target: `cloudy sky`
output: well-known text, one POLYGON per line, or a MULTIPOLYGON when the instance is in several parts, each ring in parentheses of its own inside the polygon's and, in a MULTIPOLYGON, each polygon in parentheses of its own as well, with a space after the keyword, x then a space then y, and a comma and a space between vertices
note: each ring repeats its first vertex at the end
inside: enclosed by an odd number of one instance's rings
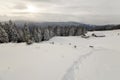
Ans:
POLYGON ((39 21, 63 21, 74 21, 86 23, 95 24, 116 24, 120 23, 120 0, 0 0, 0 21, 3 21, 11 19, 12 20, 22 20, 39 21))

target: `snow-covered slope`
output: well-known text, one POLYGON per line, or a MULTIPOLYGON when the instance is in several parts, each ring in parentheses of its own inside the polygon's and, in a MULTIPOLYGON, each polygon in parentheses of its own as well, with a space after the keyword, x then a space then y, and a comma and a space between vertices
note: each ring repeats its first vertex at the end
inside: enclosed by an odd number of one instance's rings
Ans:
POLYGON ((120 75, 119 77, 120 71, 120 45, 119 40, 120 42, 120 35, 117 33, 120 33, 120 30, 115 30, 113 31, 108 31, 90 32, 87 34, 91 36, 91 37, 87 39, 81 38, 80 36, 72 37, 55 37, 48 41, 37 44, 35 44, 28 46, 24 43, 20 44, 12 44, 14 43, 6 44, 0 44, 0 80, 120 80, 120 75), (92 37, 91 34, 93 33, 102 34, 106 35, 106 37, 92 37))

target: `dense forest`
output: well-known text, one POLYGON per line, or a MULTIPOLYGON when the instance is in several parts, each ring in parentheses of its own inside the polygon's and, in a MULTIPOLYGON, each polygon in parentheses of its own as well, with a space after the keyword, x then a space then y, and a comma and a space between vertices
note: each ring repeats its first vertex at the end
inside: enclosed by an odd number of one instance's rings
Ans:
POLYGON ((35 42, 37 42, 37 43, 42 41, 46 41, 50 39, 55 36, 76 36, 85 35, 86 32, 87 34, 87 31, 85 27, 78 25, 61 26, 48 26, 42 27, 39 25, 28 25, 26 22, 23 27, 18 26, 20 27, 18 27, 15 23, 10 20, 9 22, 0 23, 0 43, 6 43, 10 42, 17 43, 26 42, 27 44, 31 44, 35 42))
POLYGON ((97 26, 99 25, 93 25, 95 26, 90 26, 86 27, 88 31, 98 31, 111 30, 120 29, 120 25, 101 25, 97 26))

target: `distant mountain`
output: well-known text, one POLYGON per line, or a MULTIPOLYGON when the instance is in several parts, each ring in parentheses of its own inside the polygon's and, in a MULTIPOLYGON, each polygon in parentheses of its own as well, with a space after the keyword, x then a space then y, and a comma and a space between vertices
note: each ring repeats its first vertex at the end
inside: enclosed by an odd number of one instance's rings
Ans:
POLYGON ((93 29, 94 25, 86 24, 78 22, 71 21, 69 22, 33 22, 19 21, 15 21, 15 22, 19 27, 23 27, 25 23, 28 23, 29 26, 38 26, 42 27, 51 26, 64 26, 62 27, 67 26, 80 26, 85 27, 89 30, 93 29))
POLYGON ((51 26, 55 27, 53 26, 63 26, 61 27, 68 26, 80 26, 84 27, 89 31, 93 31, 96 30, 94 31, 101 30, 107 30, 120 29, 120 25, 94 25, 88 24, 77 22, 72 21, 66 22, 34 22, 30 21, 32 22, 28 21, 30 22, 24 21, 14 21, 17 25, 19 27, 23 27, 25 23, 28 23, 29 26, 38 26, 42 27, 51 26))

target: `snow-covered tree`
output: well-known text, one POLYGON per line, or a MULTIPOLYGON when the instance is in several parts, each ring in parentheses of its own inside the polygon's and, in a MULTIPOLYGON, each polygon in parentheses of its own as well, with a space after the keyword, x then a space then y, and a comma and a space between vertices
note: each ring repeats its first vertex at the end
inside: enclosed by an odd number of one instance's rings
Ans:
POLYGON ((0 43, 5 43, 9 42, 9 40, 8 35, 4 29, 0 26, 0 43))
POLYGON ((27 24, 25 24, 24 27, 24 36, 25 40, 28 45, 33 43, 30 33, 30 32, 29 28, 27 24))
POLYGON ((69 32, 69 36, 74 36, 75 31, 75 27, 70 27, 69 32))
POLYGON ((36 27, 32 29, 34 29, 33 32, 34 30, 33 34, 34 32, 33 38, 34 36, 34 41, 37 42, 41 42, 42 40, 42 33, 40 28, 36 27))
POLYGON ((17 42, 18 41, 18 37, 19 39, 20 37, 17 30, 16 24, 15 24, 10 20, 8 24, 8 28, 6 29, 8 29, 8 33, 10 42, 17 42))
POLYGON ((45 27, 43 35, 45 41, 50 39, 49 31, 47 27, 46 29, 45 27))

